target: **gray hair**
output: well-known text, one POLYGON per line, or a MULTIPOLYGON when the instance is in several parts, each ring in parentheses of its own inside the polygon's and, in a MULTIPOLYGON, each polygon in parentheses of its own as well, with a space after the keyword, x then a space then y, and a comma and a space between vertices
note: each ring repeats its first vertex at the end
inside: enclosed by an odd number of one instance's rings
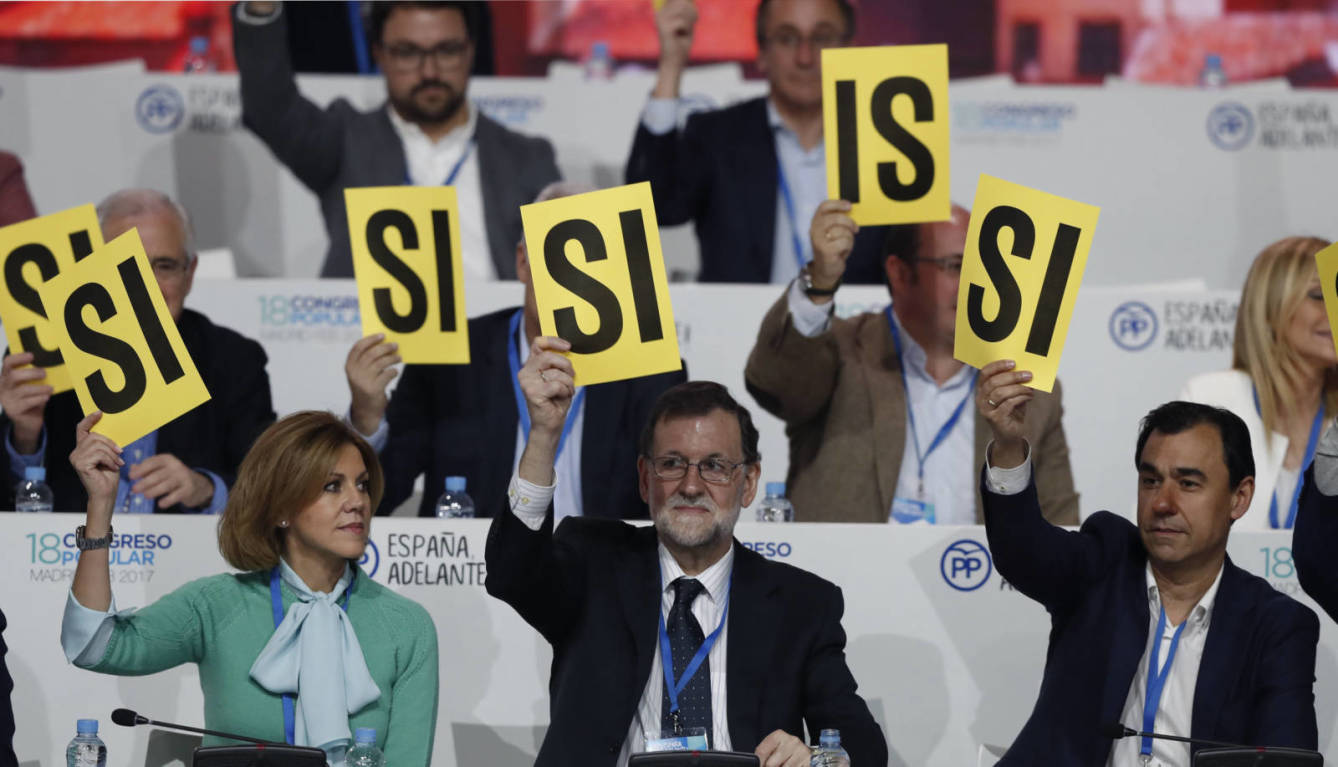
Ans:
POLYGON ((97 204, 96 211, 99 223, 104 229, 109 221, 117 220, 165 211, 169 211, 178 219, 181 224, 185 239, 183 246, 189 262, 194 263, 197 259, 194 230, 189 214, 183 206, 164 193, 150 189, 123 189, 112 193, 97 204))

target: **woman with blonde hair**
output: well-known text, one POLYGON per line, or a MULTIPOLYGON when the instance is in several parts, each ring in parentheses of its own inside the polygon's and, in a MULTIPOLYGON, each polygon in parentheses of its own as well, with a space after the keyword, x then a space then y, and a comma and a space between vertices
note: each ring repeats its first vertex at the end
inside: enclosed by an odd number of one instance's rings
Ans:
POLYGON ((1287 237, 1266 247, 1256 258, 1246 278, 1237 312, 1231 370, 1202 374, 1189 380, 1179 398, 1224 407, 1242 418, 1249 427, 1256 468, 1254 500, 1251 511, 1235 523, 1236 529, 1290 529, 1294 524, 1302 475, 1313 459, 1326 413, 1338 414, 1338 360, 1320 286, 1314 255, 1330 244, 1316 237, 1287 237))
POLYGON ((96 412, 79 423, 71 462, 88 492, 87 520, 75 533, 81 551, 63 620, 61 641, 67 657, 78 666, 107 674, 138 675, 153 673, 190 662, 198 664, 207 728, 325 749, 330 765, 343 765, 354 728, 373 727, 389 765, 424 765, 430 762, 438 695, 436 629, 423 607, 370 580, 356 564, 366 548, 372 514, 383 492, 383 477, 374 450, 349 427, 330 413, 307 411, 287 416, 263 432, 245 457, 218 526, 219 549, 226 561, 242 573, 209 576, 186 584, 137 612, 117 611, 111 591, 107 551, 112 535, 111 520, 121 459, 120 450, 109 438, 89 431, 101 416, 96 412))

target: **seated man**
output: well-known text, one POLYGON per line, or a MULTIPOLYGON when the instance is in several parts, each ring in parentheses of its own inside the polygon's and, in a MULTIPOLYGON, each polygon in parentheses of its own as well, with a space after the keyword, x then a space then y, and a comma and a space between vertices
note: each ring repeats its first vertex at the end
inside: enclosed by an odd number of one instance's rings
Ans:
POLYGON ((1135 452, 1138 481, 1137 524, 1105 511, 1090 516, 1077 533, 1054 528, 1042 518, 1032 474, 1025 421, 1036 392, 1023 385, 1031 373, 1014 370, 1011 360, 985 366, 975 402, 994 434, 982 483, 989 546, 999 573, 1022 593, 1044 605, 1053 621, 1044 675, 1034 711, 1000 765, 1134 765, 1140 756, 1167 767, 1190 767, 1192 756, 1189 744, 1134 736, 1112 741, 1105 729, 1117 724, 1144 731, 1257 746, 1317 748, 1313 686, 1319 625, 1314 612, 1233 564, 1226 553, 1230 525, 1244 514, 1252 498, 1254 465, 1247 426, 1229 411, 1195 403, 1169 402, 1144 417, 1135 452))
MULTIPOLYGON (((411 494, 418 475, 427 476, 418 515, 432 516, 446 476, 464 476, 479 517, 494 517, 504 509, 503 494, 525 443, 528 422, 514 379, 540 329, 529 269, 528 252, 523 240, 515 246, 515 270, 525 288, 524 307, 512 307, 469 320, 470 365, 407 365, 393 397, 387 398, 386 387, 395 376, 396 346, 372 335, 355 343, 345 364, 351 393, 350 421, 377 449, 386 472, 385 494, 378 513, 389 514, 411 494)), ((685 370, 582 387, 557 464, 564 481, 556 502, 558 516, 646 518, 645 505, 639 500, 634 479, 635 445, 653 403, 664 390, 687 379, 685 370)), ((546 186, 535 203, 590 190, 562 182, 546 186)))
POLYGON ((753 500, 760 471, 757 435, 749 414, 718 383, 689 381, 661 395, 642 433, 637 461, 640 495, 650 505, 653 527, 600 520, 568 519, 554 530, 552 498, 563 483, 553 465, 565 418, 575 393, 567 341, 540 336, 519 378, 530 414, 530 437, 507 495, 510 507, 493 520, 486 549, 487 591, 511 605, 553 645, 549 728, 535 765, 620 766, 651 742, 701 733, 715 750, 754 751, 765 765, 808 765, 810 750, 798 735, 836 727, 854 765, 886 765, 888 753, 884 736, 858 691, 844 656, 841 589, 805 571, 766 559, 732 538, 740 510, 753 500))
POLYGON ((1298 579, 1302 587, 1334 620, 1338 620, 1338 570, 1333 561, 1334 553, 1338 548, 1338 503, 1334 498, 1338 493, 1338 429, 1332 420, 1317 446, 1312 468, 1306 472, 1293 533, 1292 550, 1298 579))
MULTIPOLYGON (((208 401, 144 437, 122 447, 125 462, 116 501, 116 514, 152 511, 221 513, 239 464, 257 436, 275 420, 265 354, 259 343, 213 323, 203 315, 184 307, 198 262, 187 212, 166 195, 152 190, 134 189, 115 192, 96 206, 105 241, 136 228, 169 312, 211 397, 208 401)), ((8 456, 9 480, 5 487, 6 508, 13 508, 13 489, 23 476, 25 467, 45 465, 56 511, 83 511, 87 500, 83 486, 67 459, 75 444, 75 427, 84 416, 73 389, 52 397, 52 387, 42 384, 46 371, 29 366, 33 354, 26 352, 7 356, 0 370, 0 429, 8 456)))
MULTIPOLYGON (((893 302, 887 310, 835 318, 834 294, 841 283, 857 230, 847 202, 836 200, 821 204, 809 230, 815 256, 806 273, 792 283, 764 318, 744 373, 748 388, 761 406, 784 421, 790 442, 788 488, 798 521, 982 523, 973 467, 981 464, 988 435, 983 420, 969 410, 978 372, 953 357, 958 290, 969 212, 955 206, 951 221, 890 228, 882 264, 893 302)), ((1077 525, 1078 505, 1062 423, 1061 388, 1056 384, 1053 394, 1040 394, 1033 403, 1027 436, 1032 445, 1041 509, 1054 524, 1077 525)))

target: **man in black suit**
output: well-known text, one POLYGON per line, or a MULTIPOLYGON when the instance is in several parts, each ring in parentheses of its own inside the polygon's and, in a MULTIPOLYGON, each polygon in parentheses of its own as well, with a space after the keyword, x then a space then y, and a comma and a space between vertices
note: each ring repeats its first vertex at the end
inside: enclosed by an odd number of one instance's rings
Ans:
POLYGON ((1143 753, 1161 765, 1189 767, 1192 747, 1166 740, 1129 737, 1113 741, 1102 730, 1117 723, 1138 730, 1258 746, 1317 747, 1313 686, 1319 626, 1314 612, 1233 564, 1225 552, 1231 524, 1247 510, 1253 494, 1253 461, 1247 425, 1229 411, 1195 403, 1171 402, 1152 410, 1143 421, 1135 453, 1138 482, 1137 525, 1104 510, 1091 516, 1076 533, 1049 525, 1040 514, 1024 432, 1026 407, 1034 392, 1022 384, 1031 377, 1005 360, 983 368, 976 403, 994 433, 982 481, 987 533, 995 565, 1008 583, 1045 606, 1053 621, 1044 675, 1034 711, 1000 764, 1133 765, 1143 753))
MULTIPOLYGON (((694 222, 700 250, 700 282, 786 283, 803 274, 800 266, 812 258, 806 230, 819 204, 827 198, 820 67, 821 49, 848 44, 854 33, 854 9, 848 0, 762 0, 755 15, 760 67, 770 84, 769 96, 690 116, 682 130, 678 128, 680 79, 689 59, 697 13, 693 0, 667 0, 656 16, 661 49, 656 84, 636 134, 626 170, 627 183, 650 181, 654 192, 657 219, 662 226, 694 222)), ((844 277, 846 283, 882 283, 882 227, 867 227, 859 232, 844 277)))
MULTIPOLYGON (((496 517, 504 508, 503 495, 526 433, 515 377, 539 331, 539 318, 531 282, 527 249, 523 240, 514 247, 515 271, 525 287, 524 307, 512 307, 469 320, 470 365, 407 365, 392 398, 385 389, 396 374, 397 346, 378 335, 361 339, 351 348, 346 365, 351 397, 349 420, 378 450, 386 473, 386 487, 378 514, 389 514, 408 497, 419 474, 427 477, 418 515, 432 517, 447 476, 464 476, 479 517, 496 517)), ((638 497, 634 469, 636 440, 656 398, 670 387, 687 379, 685 370, 584 387, 557 464, 567 482, 558 500, 558 517, 581 516, 645 519, 647 510, 638 497)), ((590 190, 560 181, 543 189, 535 203, 590 190)))
MULTIPOLYGON (((257 342, 213 323, 203 315, 184 307, 198 262, 187 212, 163 193, 151 190, 133 189, 115 192, 96 206, 104 238, 107 242, 133 228, 138 232, 167 307, 210 395, 210 400, 129 445, 123 445, 125 462, 117 498, 117 512, 221 512, 240 462, 257 436, 275 419, 264 351, 257 342)), ((32 353, 7 355, 0 370, 0 428, 8 458, 7 508, 13 508, 13 491, 28 466, 44 466, 57 511, 81 511, 86 505, 86 492, 67 458, 75 444, 75 428, 84 415, 73 390, 53 396, 42 368, 30 367, 32 353)))
POLYGON ((344 195, 345 188, 412 184, 455 186, 458 195, 462 257, 466 275, 484 278, 515 279, 512 250, 522 231, 519 207, 531 201, 540 189, 559 177, 551 145, 543 138, 521 136, 481 113, 465 98, 475 50, 476 12, 469 2, 388 2, 371 4, 369 32, 375 59, 385 79, 388 104, 371 112, 359 112, 342 97, 323 110, 299 93, 289 59, 286 20, 277 2, 247 2, 237 6, 233 45, 240 74, 243 121, 319 199, 330 243, 321 275, 329 277, 353 276, 344 195))
POLYGON ((1338 549, 1338 504, 1333 496, 1338 496, 1338 428, 1331 422, 1318 444, 1312 468, 1306 471, 1293 534, 1292 550, 1298 579, 1302 587, 1334 620, 1338 620, 1338 569, 1333 562, 1334 551, 1338 549))
POLYGON ((649 505, 654 526, 638 527, 610 520, 567 519, 555 531, 551 500, 562 484, 554 469, 554 458, 574 391, 567 341, 541 336, 519 377, 532 423, 526 448, 507 494, 510 508, 494 518, 486 548, 489 593, 509 603, 552 644, 554 657, 549 687, 551 723, 535 764, 622 767, 629 756, 665 740, 696 748, 756 752, 764 765, 807 766, 811 751, 801 738, 805 726, 812 741, 821 729, 836 728, 853 764, 886 765, 887 743, 858 691, 844 656, 841 589, 807 572, 768 560, 742 546, 732 535, 740 510, 754 499, 760 468, 756 430, 747 411, 718 383, 689 381, 661 395, 641 436, 637 466, 640 493, 649 505))

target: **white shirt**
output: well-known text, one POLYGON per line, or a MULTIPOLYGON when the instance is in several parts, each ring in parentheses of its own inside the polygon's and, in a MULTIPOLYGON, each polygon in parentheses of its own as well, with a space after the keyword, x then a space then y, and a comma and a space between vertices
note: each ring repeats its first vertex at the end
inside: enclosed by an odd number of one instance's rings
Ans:
MULTIPOLYGON (((626 764, 631 754, 644 751, 647 738, 654 739, 661 736, 661 707, 664 690, 664 674, 657 641, 652 666, 640 701, 629 725, 628 733, 616 763, 620 767, 626 764)), ((723 557, 696 577, 706 590, 694 600, 690 610, 708 637, 721 622, 732 571, 734 554, 732 546, 723 557)), ((714 750, 731 750, 727 712, 726 666, 729 629, 727 623, 709 654, 712 724, 711 745, 714 750)), ((542 526, 548 505, 555 488, 535 485, 514 474, 507 493, 512 511, 520 521, 532 530, 537 530, 542 526)), ((666 621, 674 599, 673 581, 684 574, 677 562, 661 543, 658 548, 662 587, 661 612, 666 621)))
POLYGON ((473 143, 478 117, 477 108, 467 101, 462 106, 468 113, 467 121, 434 142, 418 126, 402 119, 389 104, 385 107, 391 123, 403 146, 410 181, 417 186, 442 186, 460 158, 469 152, 452 185, 456 190, 459 221, 461 260, 465 279, 495 280, 498 276, 488 241, 483 206, 477 147, 473 143))
MULTIPOLYGON (((928 451, 935 437, 964 399, 970 399, 975 369, 965 365, 941 386, 927 371, 927 354, 906 330, 893 312, 901 343, 905 374, 906 397, 913 419, 908 419, 903 454, 897 482, 896 497, 916 499, 918 495, 919 469, 915 440, 918 435, 921 452, 928 451)), ((973 404, 967 401, 956 424, 924 462, 925 499, 935 505, 935 523, 947 525, 972 525, 976 523, 975 462, 975 413, 973 404)), ((819 306, 810 301, 796 280, 787 293, 787 302, 796 330, 807 338, 828 331, 834 304, 819 306)))
MULTIPOLYGON (((575 415, 571 431, 555 463, 556 487, 553 499, 555 527, 563 518, 570 516, 581 516, 583 512, 582 494, 581 463, 584 415, 586 408, 583 402, 581 409, 575 415)), ((527 443, 527 435, 522 422, 518 416, 516 445, 513 463, 513 474, 517 473, 522 453, 527 443)), ((529 347, 525 337, 523 318, 515 338, 508 339, 508 344, 519 344, 519 363, 523 366, 528 359, 529 347)), ((526 404, 518 402, 516 407, 523 408, 526 404)), ((578 387, 577 392, 583 391, 583 387, 578 387)))

